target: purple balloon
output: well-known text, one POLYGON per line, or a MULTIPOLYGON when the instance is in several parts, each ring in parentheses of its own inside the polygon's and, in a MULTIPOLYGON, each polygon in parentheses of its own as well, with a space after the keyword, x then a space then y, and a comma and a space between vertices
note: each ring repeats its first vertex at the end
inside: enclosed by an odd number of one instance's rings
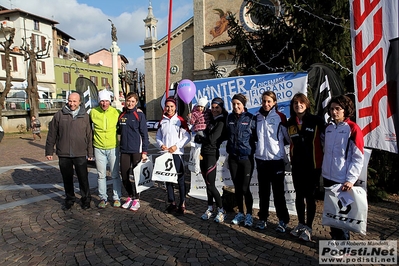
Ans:
POLYGON ((187 104, 189 104, 194 97, 196 93, 196 87, 194 83, 190 80, 186 79, 184 79, 179 82, 177 89, 178 96, 179 96, 181 100, 187 104))

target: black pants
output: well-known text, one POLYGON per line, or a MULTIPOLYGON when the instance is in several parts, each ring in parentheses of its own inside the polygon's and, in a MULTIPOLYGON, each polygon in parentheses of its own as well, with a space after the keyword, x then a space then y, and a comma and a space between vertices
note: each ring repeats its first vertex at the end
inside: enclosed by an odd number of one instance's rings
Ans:
POLYGON ((253 198, 252 194, 250 190, 250 183, 254 167, 254 162, 253 157, 246 159, 239 159, 233 156, 229 156, 228 161, 230 173, 235 189, 235 196, 238 207, 239 212, 244 213, 243 198, 246 206, 247 214, 252 214, 253 204, 253 198))
POLYGON ((137 199, 140 197, 136 191, 135 186, 131 183, 129 179, 129 175, 132 167, 133 169, 140 161, 142 157, 141 153, 137 153, 131 154, 122 153, 120 159, 120 165, 122 180, 123 185, 128 194, 129 197, 133 197, 137 199))
POLYGON ((71 204, 75 202, 76 198, 75 196, 73 179, 74 169, 78 178, 80 191, 81 195, 81 203, 84 205, 90 203, 91 199, 90 189, 89 185, 88 176, 87 161, 86 157, 59 157, 59 165, 61 174, 62 174, 65 192, 66 197, 65 201, 67 204, 71 204))
MULTIPOLYGON (((185 192, 186 194, 185 188, 184 169, 182 160, 180 156, 181 155, 173 154, 173 159, 175 166, 175 168, 178 174, 178 181, 177 179, 179 192, 180 197, 180 201, 179 206, 183 206, 184 203, 185 205, 185 192)), ((174 187, 173 183, 169 182, 165 182, 166 185, 168 200, 169 203, 175 202, 174 187)))
POLYGON ((306 225, 311 228, 315 216, 316 210, 316 204, 315 193, 318 186, 319 181, 321 173, 321 169, 307 169, 301 166, 293 165, 292 168, 292 174, 293 182, 296 194, 295 204, 299 223, 306 225), (306 222, 305 219, 305 208, 306 210, 306 222), (306 206, 304 205, 306 200, 306 206))
POLYGON ((222 200, 219 192, 215 185, 217 168, 217 162, 218 158, 214 155, 202 155, 203 158, 200 162, 200 166, 201 172, 205 181, 206 185, 207 196, 208 206, 212 206, 215 199, 216 205, 217 207, 222 208, 222 200))
MULTIPOLYGON (((350 240, 350 234, 349 230, 341 229, 340 228, 330 227, 330 234, 333 240, 350 240)), ((324 187, 330 187, 336 184, 340 184, 339 183, 325 178, 323 178, 324 187)))
POLYGON ((269 215, 270 197, 270 190, 272 187, 275 208, 278 219, 286 224, 288 224, 290 220, 288 210, 286 205, 284 183, 285 181, 285 168, 283 160, 262 160, 256 159, 258 178, 259 206, 259 211, 258 215, 260 220, 266 221, 269 215))

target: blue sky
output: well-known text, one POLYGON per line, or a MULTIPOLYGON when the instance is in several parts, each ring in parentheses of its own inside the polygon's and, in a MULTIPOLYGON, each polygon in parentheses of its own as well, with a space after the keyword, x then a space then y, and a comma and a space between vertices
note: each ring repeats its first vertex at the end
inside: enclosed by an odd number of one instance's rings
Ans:
MULTIPOLYGON (((108 19, 112 20, 117 29, 118 44, 121 49, 120 53, 127 57, 129 61, 128 69, 137 69, 144 73, 143 52, 139 46, 143 44, 145 36, 144 20, 148 13, 149 0, 0 0, 0 5, 10 8, 17 8, 38 15, 55 20, 60 23, 55 26, 76 39, 71 41, 72 47, 84 53, 91 53, 104 48, 108 49, 111 45, 111 26, 108 19)), ((167 34, 169 0, 151 0, 154 16, 158 19, 157 36, 159 40, 167 34)), ((176 27, 188 19, 193 15, 193 5, 192 0, 173 0, 172 25, 172 29, 176 27)))

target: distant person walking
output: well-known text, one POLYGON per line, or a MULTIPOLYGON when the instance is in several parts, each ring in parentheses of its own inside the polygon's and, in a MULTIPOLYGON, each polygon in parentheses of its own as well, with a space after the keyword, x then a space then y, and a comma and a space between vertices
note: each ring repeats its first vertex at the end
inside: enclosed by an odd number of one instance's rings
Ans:
POLYGON ((31 118, 31 122, 30 125, 32 132, 33 137, 33 141, 36 141, 36 136, 38 136, 40 141, 41 139, 41 124, 39 120, 39 119, 35 118, 37 117, 33 115, 31 118))
POLYGON ((86 209, 90 208, 91 197, 88 177, 87 160, 93 160, 92 130, 89 116, 81 103, 81 99, 79 94, 75 92, 69 95, 67 104, 54 115, 49 125, 49 131, 47 137, 45 151, 45 155, 48 160, 53 160, 54 146, 56 146, 56 153, 59 158, 59 166, 63 179, 66 198, 65 201, 65 209, 70 209, 74 204, 76 200, 73 181, 74 171, 75 169, 79 182, 82 208, 86 209))
POLYGON ((98 205, 99 208, 104 208, 108 205, 107 184, 107 165, 109 165, 111 175, 113 184, 113 207, 120 207, 121 205, 120 199, 121 195, 121 178, 119 172, 119 150, 117 134, 117 126, 120 113, 117 109, 111 106, 111 97, 109 91, 103 89, 98 93, 99 101, 99 105, 91 110, 90 114, 90 118, 93 125, 93 131, 94 135, 93 138, 94 152, 98 177, 98 187, 100 202, 98 205))

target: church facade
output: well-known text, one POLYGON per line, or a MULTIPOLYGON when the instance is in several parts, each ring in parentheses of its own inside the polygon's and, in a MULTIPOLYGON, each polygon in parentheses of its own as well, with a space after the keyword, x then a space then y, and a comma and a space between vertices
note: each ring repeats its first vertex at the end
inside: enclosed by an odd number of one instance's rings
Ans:
MULTIPOLYGON (((246 13, 249 7, 247 1, 239 0, 220 0, 216 1, 202 0, 193 0, 193 17, 186 21, 171 32, 170 69, 166 70, 167 64, 167 36, 157 40, 157 20, 153 14, 152 6, 148 6, 148 16, 144 19, 146 31, 144 43, 141 47, 144 53, 146 94, 147 103, 146 107, 147 119, 152 120, 160 119, 162 114, 161 105, 161 99, 166 90, 166 86, 170 86, 183 79, 198 80, 216 78, 215 74, 210 69, 211 64, 218 65, 218 77, 227 77, 236 69, 236 65, 232 61, 232 54, 235 50, 235 47, 229 44, 228 27, 228 16, 234 14, 247 31, 256 30, 256 20, 246 13), (170 84, 166 84, 166 71, 170 71, 170 84)), ((263 0, 264 4, 278 5, 280 1, 272 0, 263 0)))

